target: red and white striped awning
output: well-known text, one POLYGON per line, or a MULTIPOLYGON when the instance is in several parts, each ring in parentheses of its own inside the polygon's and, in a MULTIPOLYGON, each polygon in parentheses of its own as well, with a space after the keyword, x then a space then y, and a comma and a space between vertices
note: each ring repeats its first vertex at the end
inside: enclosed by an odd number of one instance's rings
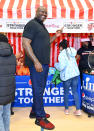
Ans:
POLYGON ((20 19, 33 18, 35 15, 36 8, 41 5, 42 6, 46 6, 48 11, 48 18, 57 18, 74 19, 81 19, 90 20, 94 20, 94 0, 0 0, 0 19, 20 19))

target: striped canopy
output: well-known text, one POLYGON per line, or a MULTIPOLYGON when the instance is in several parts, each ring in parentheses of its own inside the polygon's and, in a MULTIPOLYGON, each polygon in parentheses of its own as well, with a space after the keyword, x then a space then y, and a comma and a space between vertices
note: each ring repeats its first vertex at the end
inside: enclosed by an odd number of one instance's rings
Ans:
POLYGON ((0 0, 0 19, 20 19, 33 18, 35 15, 36 8, 39 6, 46 6, 48 11, 48 18, 57 18, 74 19, 81 19, 90 20, 94 20, 94 0, 0 0))

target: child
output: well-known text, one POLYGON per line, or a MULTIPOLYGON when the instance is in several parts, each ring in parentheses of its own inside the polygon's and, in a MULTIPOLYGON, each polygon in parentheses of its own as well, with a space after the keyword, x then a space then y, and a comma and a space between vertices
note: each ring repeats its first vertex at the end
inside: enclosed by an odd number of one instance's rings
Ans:
POLYGON ((8 38, 4 35, 1 33, 0 34, 0 131, 9 131, 10 129, 10 112, 11 102, 13 102, 15 97, 16 82, 15 79, 16 63, 16 59, 14 55, 11 47, 9 43, 8 42, 8 38))
POLYGON ((60 77, 63 82, 64 90, 64 96, 65 112, 64 110, 65 114, 69 114, 68 103, 68 99, 69 87, 73 88, 72 89, 72 90, 74 97, 76 109, 74 113, 76 115, 81 115, 80 104, 77 90, 78 84, 78 78, 80 74, 79 71, 78 66, 76 62, 75 55, 76 57, 76 50, 74 48, 70 47, 68 47, 67 40, 64 39, 64 40, 60 42, 59 46, 60 50, 60 55, 59 53, 58 60, 60 62, 56 63, 55 64, 55 68, 60 71, 60 77))

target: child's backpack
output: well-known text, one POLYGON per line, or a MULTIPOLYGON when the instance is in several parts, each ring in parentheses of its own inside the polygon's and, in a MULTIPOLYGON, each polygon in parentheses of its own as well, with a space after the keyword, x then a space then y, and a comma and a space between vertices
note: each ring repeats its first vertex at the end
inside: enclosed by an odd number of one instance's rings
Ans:
POLYGON ((55 88, 56 86, 57 85, 63 81, 60 79, 60 72, 57 70, 56 70, 54 75, 53 76, 51 83, 50 90, 52 89, 52 84, 55 84, 55 88))

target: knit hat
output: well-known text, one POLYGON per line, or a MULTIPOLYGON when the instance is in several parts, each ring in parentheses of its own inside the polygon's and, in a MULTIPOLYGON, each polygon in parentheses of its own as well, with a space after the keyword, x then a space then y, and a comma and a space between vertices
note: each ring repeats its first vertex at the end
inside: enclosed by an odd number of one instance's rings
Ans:
POLYGON ((88 38, 82 38, 81 41, 82 42, 90 41, 90 39, 88 38))

